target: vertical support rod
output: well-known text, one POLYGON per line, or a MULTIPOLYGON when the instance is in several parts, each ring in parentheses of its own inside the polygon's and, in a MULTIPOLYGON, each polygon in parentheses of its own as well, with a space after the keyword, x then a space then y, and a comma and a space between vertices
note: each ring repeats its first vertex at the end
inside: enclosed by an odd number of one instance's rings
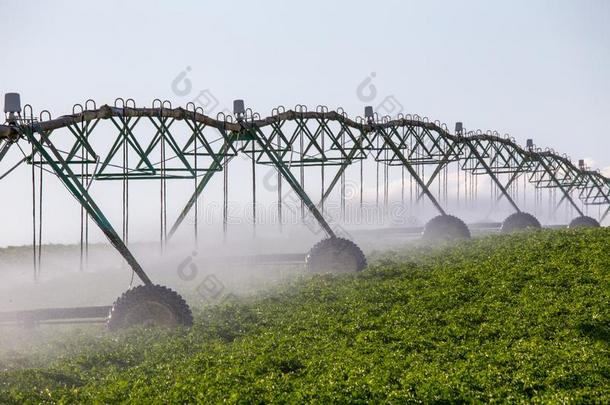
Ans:
POLYGON ((89 213, 94 221, 110 242, 125 259, 144 284, 150 285, 153 283, 144 271, 141 266, 121 239, 88 192, 79 181, 77 177, 58 151, 46 135, 43 130, 35 130, 42 136, 39 142, 35 137, 33 131, 28 128, 24 132, 29 140, 40 154, 42 159, 46 161, 75 198, 89 213), (45 143, 49 147, 51 154, 44 147, 45 143))
POLYGON ((392 140, 385 132, 382 128, 376 129, 381 135, 384 139, 387 144, 409 172, 416 182, 422 189, 425 194, 435 207, 442 215, 446 215, 444 210, 430 191, 422 179, 420 178, 407 159, 400 151, 397 146, 392 140))
MULTIPOLYGON (((250 131, 251 135, 258 143, 260 147, 270 159, 272 164, 277 168, 284 178, 300 198, 302 203, 307 207, 323 229, 325 230, 329 237, 336 238, 336 235, 328 223, 317 208, 316 206, 310 199, 299 182, 294 176, 289 169, 273 151, 267 147, 268 142, 265 136, 260 129, 253 127, 249 128, 245 126, 245 130, 250 131)), ((244 122, 242 125, 246 125, 244 122)))

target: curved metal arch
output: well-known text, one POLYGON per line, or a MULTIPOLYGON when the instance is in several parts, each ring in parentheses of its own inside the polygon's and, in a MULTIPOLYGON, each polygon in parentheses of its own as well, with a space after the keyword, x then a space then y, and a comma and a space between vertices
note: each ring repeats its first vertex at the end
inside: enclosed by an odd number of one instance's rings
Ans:
MULTIPOLYGON (((341 166, 348 165, 372 153, 378 161, 393 165, 436 164, 438 168, 452 161, 477 160, 473 168, 468 168, 475 174, 488 174, 510 200, 504 186, 495 176, 500 173, 517 173, 518 175, 542 173, 541 177, 530 176, 530 181, 538 188, 554 187, 561 188, 564 193, 562 200, 569 199, 572 190, 578 190, 580 199, 586 204, 610 203, 610 180, 599 174, 574 166, 569 159, 550 150, 528 149, 522 147, 511 138, 489 131, 485 133, 480 131, 467 135, 451 134, 442 123, 413 115, 400 116, 394 119, 386 117, 369 121, 360 119, 352 120, 342 109, 335 112, 319 105, 314 112, 299 103, 294 110, 274 109, 270 117, 262 118, 251 112, 248 121, 249 126, 259 131, 267 131, 266 144, 247 153, 258 153, 257 163, 276 164, 262 159, 262 151, 265 147, 278 154, 281 162, 297 166, 301 164, 313 165, 334 163, 341 166), (308 133, 309 141, 305 144, 301 159, 287 158, 295 149, 296 137, 285 136, 277 142, 273 138, 282 136, 282 125, 287 122, 299 123, 301 132, 307 132, 309 122, 315 122, 317 129, 308 133), (328 150, 317 147, 315 139, 320 136, 330 137, 330 146, 328 150), (380 149, 387 150, 393 149, 389 159, 381 156, 380 149), (328 131, 328 125, 334 123, 340 128, 338 132, 328 131), (381 147, 376 147, 376 140, 382 133, 384 138, 381 147), (327 154, 333 150, 340 152, 337 158, 330 158, 327 154), (406 144, 407 137, 414 142, 406 144), (400 159, 396 151, 405 157, 400 159)), ((88 100, 80 110, 54 119, 41 119, 36 127, 47 132, 80 124, 116 118, 148 117, 152 119, 172 118, 216 129, 224 133, 232 132, 246 140, 253 140, 257 136, 254 130, 246 130, 240 122, 232 122, 232 116, 212 118, 192 106, 173 108, 168 101, 155 100, 152 108, 136 108, 134 100, 117 99, 114 106, 103 105, 97 109, 93 100, 88 100)), ((0 126, 0 138, 15 139, 31 124, 23 123, 18 126, 8 125, 0 126)), ((577 203, 571 201, 572 205, 578 209, 577 203)), ((520 210, 513 201, 515 209, 520 210)))

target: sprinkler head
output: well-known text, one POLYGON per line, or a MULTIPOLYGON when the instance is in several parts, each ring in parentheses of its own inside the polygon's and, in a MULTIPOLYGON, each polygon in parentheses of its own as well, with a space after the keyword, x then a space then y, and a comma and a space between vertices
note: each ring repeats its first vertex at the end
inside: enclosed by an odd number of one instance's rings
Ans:
POLYGON ((5 99, 4 112, 7 113, 21 113, 20 93, 6 93, 5 95, 5 99))
POLYGON ((17 117, 20 116, 21 110, 20 96, 19 93, 5 93, 5 99, 4 112, 9 114, 7 120, 9 124, 15 124, 17 121, 17 117))
POLYGON ((462 135, 463 133, 463 123, 461 122, 456 122, 455 127, 455 131, 456 135, 462 135))
POLYGON ((244 100, 240 99, 238 99, 233 101, 233 112, 237 119, 243 118, 245 114, 245 107, 244 100))
POLYGON ((372 106, 365 106, 364 113, 364 115, 366 119, 368 122, 372 122, 374 118, 374 111, 372 106))

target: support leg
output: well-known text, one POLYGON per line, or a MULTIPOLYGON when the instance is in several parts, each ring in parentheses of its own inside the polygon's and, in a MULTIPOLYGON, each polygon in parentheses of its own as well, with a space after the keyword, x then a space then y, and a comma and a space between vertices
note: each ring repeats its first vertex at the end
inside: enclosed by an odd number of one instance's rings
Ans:
POLYGON ((386 133, 380 128, 380 133, 384 139, 385 143, 390 147, 395 154, 403 164, 412 177, 422 189, 422 193, 424 193, 436 208, 442 215, 446 215, 444 210, 430 191, 422 179, 421 179, 408 160, 400 151, 398 147, 386 133))
POLYGON ((562 191, 564 197, 569 201, 580 216, 584 215, 582 211, 578 205, 574 202, 572 198, 569 194, 569 190, 566 190, 560 183, 556 177, 553 172, 548 166, 544 160, 544 158, 541 158, 540 161, 541 164, 544 169, 549 175, 558 188, 562 191))
POLYGON ((40 135, 40 140, 36 139, 35 132, 26 131, 26 135, 34 147, 46 161, 75 198, 82 205, 110 242, 124 258, 145 285, 152 285, 151 281, 138 262, 127 247, 84 187, 79 181, 77 177, 52 143, 44 131, 37 131, 40 135), (51 152, 45 149, 45 144, 51 152))
POLYGON ((336 238, 336 235, 326 220, 301 186, 299 182, 293 175, 290 170, 276 154, 266 146, 270 143, 260 129, 248 129, 253 132, 252 134, 253 138, 255 139, 261 148, 278 170, 283 177, 297 194, 301 200, 310 211, 321 227, 325 230, 329 237, 336 238))
POLYGON ((468 142, 468 146, 472 153, 485 170, 487 174, 498 187, 501 190, 502 194, 513 207, 516 212, 521 212, 520 208, 519 208, 510 195, 489 166, 482 157, 476 149, 477 147, 468 142))
POLYGON ((233 138, 231 136, 228 141, 223 146, 218 153, 217 158, 214 160, 209 169, 197 186, 194 192, 189 199, 170 230, 167 236, 168 241, 172 238, 192 208, 196 203, 199 197, 211 179, 215 172, 220 170, 222 167, 223 156, 230 150, 233 138))

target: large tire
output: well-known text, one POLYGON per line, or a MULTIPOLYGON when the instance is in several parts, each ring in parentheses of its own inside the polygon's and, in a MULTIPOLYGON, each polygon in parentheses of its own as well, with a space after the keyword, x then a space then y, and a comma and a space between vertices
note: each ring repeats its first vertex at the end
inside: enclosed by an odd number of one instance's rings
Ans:
POLYGON ((447 215, 440 215, 433 218, 425 225, 422 236, 424 240, 432 242, 439 242, 460 239, 469 239, 471 235, 469 228, 464 222, 455 216, 447 215))
POLYGON ((519 212, 509 215, 504 221, 501 228, 501 233, 510 233, 515 231, 524 230, 530 228, 541 228, 541 224, 536 217, 528 213, 523 212, 519 212))
POLYGON ((107 323, 108 329, 112 331, 137 325, 173 327, 182 326, 190 327, 193 323, 192 313, 189 307, 181 296, 169 288, 158 285, 141 285, 127 291, 115 301, 110 311, 107 323))
POLYGON ((600 227, 600 223, 596 220, 593 218, 586 216, 581 216, 574 218, 570 223, 568 227, 569 228, 589 227, 596 228, 600 227))
POLYGON ((360 248, 352 241, 342 238, 328 238, 317 243, 309 252, 306 259, 306 266, 309 271, 315 273, 337 273, 358 272, 364 269, 367 265, 366 257, 360 248))

